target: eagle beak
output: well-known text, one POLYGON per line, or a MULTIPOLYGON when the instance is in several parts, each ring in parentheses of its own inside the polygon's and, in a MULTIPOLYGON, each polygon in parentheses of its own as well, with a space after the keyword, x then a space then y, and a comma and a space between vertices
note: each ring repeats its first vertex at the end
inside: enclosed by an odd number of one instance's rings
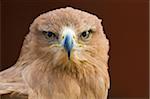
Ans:
POLYGON ((72 49, 74 45, 73 35, 69 33, 67 34, 63 37, 63 45, 65 49, 66 50, 68 55, 68 59, 70 60, 70 57, 72 49))

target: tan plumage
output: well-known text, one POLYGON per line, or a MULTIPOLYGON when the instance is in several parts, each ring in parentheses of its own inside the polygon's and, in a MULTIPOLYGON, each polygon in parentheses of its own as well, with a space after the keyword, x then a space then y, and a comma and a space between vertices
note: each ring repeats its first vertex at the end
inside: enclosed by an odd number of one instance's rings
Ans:
POLYGON ((10 93, 12 92, 16 92, 28 95, 29 99, 107 99, 107 94, 109 87, 109 77, 107 69, 108 69, 107 63, 108 59, 108 55, 109 45, 105 35, 102 28, 100 19, 93 15, 73 8, 67 7, 68 8, 63 8, 51 11, 41 15, 34 21, 30 28, 30 32, 26 37, 24 42, 20 56, 16 64, 9 69, 4 71, 0 72, 0 94, 10 93), (71 28, 75 34, 73 37, 76 44, 72 49, 70 59, 70 61, 68 57, 65 48, 61 46, 61 40, 64 39, 63 35, 63 31, 67 27, 71 28), (43 35, 42 31, 50 31, 54 33, 57 38, 56 40, 51 38, 47 38, 43 35), (87 30, 92 30, 91 36, 86 39, 82 39, 81 34, 85 31, 89 31, 87 30), (50 39, 53 39, 51 42, 50 39))

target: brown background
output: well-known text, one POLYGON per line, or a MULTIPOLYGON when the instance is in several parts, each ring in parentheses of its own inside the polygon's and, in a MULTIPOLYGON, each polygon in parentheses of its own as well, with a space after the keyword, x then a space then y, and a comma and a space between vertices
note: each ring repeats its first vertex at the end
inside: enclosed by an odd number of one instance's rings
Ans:
POLYGON ((136 97, 148 99, 149 69, 149 63, 148 65, 149 60, 148 51, 149 51, 148 44, 148 39, 149 41, 148 34, 149 25, 148 17, 149 19, 148 12, 148 0, 89 0, 53 0, 55 1, 49 0, 8 0, 1 0, 1 19, 0 24, 1 22, 0 30, 1 28, 0 53, 1 58, 0 61, 0 69, 2 70, 7 68, 14 64, 16 61, 20 52, 20 50, 25 34, 27 34, 29 26, 36 17, 41 13, 57 8, 69 6, 87 11, 97 15, 98 16, 103 19, 103 24, 105 32, 110 41, 111 48, 109 53, 110 57, 109 64, 110 68, 109 70, 111 78, 111 88, 109 92, 109 97, 136 97))

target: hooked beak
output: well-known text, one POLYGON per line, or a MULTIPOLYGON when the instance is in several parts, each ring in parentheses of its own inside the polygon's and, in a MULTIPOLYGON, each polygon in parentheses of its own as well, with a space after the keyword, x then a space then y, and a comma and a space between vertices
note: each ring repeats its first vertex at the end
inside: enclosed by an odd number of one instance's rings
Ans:
POLYGON ((69 33, 67 34, 63 37, 63 41, 62 45, 63 45, 68 55, 68 59, 70 60, 70 57, 72 49, 74 45, 73 36, 73 35, 69 33))

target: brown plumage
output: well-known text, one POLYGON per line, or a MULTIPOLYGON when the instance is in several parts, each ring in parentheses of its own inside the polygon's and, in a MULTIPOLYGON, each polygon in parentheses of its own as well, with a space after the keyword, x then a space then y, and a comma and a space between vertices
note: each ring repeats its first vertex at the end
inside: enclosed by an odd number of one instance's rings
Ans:
POLYGON ((15 92, 27 95, 29 99, 107 99, 107 94, 109 87, 109 77, 107 69, 108 69, 107 63, 108 59, 108 55, 109 45, 101 25, 101 20, 95 16, 86 12, 68 7, 67 8, 63 8, 51 11, 41 15, 37 18, 35 20, 31 26, 29 34, 26 37, 24 41, 20 56, 16 64, 10 68, 4 71, 0 72, 0 94, 10 93, 15 92))

